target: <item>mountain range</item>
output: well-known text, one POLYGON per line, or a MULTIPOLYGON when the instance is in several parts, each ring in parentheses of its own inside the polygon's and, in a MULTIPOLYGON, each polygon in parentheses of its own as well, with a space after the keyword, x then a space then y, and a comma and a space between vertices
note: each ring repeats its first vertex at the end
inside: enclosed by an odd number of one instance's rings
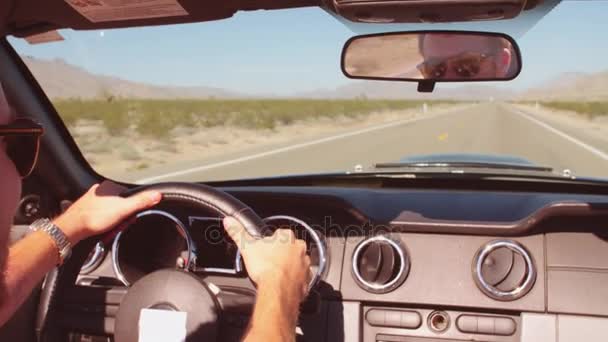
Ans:
MULTIPOLYGON (((326 98, 345 99, 349 98, 420 99, 486 100, 492 98, 498 100, 510 100, 514 99, 529 100, 608 100, 608 71, 593 74, 577 73, 564 73, 539 85, 521 92, 482 83, 451 86, 440 84, 432 94, 417 93, 416 83, 400 82, 362 81, 358 80, 334 89, 320 89, 308 92, 296 93, 282 97, 303 98, 326 98)), ((239 98, 256 97, 277 98, 282 96, 272 94, 246 94, 218 88, 198 86, 194 87, 160 86, 127 80, 112 76, 95 74, 59 59, 46 60, 23 55, 22 58, 50 98, 80 98, 84 99, 104 97, 109 95, 130 98, 156 98, 160 99, 181 98, 239 98)))
POLYGON ((80 98, 84 99, 102 97, 108 95, 131 98, 207 98, 212 97, 225 98, 244 97, 238 93, 210 87, 170 87, 153 85, 121 79, 116 77, 94 74, 80 67, 69 64, 60 59, 46 60, 22 55, 22 59, 40 84, 49 98, 80 98))
POLYGON ((376 99, 442 99, 465 100, 472 100, 487 99, 491 98, 505 100, 509 99, 517 95, 509 90, 487 85, 466 85, 454 87, 447 87, 444 85, 437 85, 433 93, 421 93, 417 91, 417 84, 409 82, 375 81, 366 81, 356 80, 347 85, 341 86, 334 89, 323 89, 305 93, 295 94, 294 97, 313 98, 334 98, 339 99, 358 98, 362 97, 376 99))
POLYGON ((594 73, 579 73, 569 72, 563 73, 543 83, 539 86, 529 89, 524 93, 520 95, 520 98, 528 100, 559 100, 582 101, 604 101, 608 100, 608 71, 594 73))

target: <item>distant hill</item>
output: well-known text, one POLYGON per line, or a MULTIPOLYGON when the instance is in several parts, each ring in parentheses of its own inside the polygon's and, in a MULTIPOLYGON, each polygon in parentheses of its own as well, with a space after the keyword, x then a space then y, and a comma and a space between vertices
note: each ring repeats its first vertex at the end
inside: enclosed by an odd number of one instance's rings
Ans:
POLYGON ((477 84, 460 85, 456 86, 444 84, 437 84, 433 93, 429 94, 417 92, 417 83, 403 82, 377 81, 353 81, 352 83, 335 89, 327 90, 320 90, 295 95, 313 98, 337 98, 339 99, 360 97, 384 99, 444 99, 467 100, 486 100, 490 98, 499 99, 509 99, 517 94, 509 90, 487 85, 477 84))
POLYGON ((224 98, 243 97, 241 94, 211 87, 171 87, 159 86, 125 80, 120 78, 90 73, 84 69, 67 63, 61 59, 45 60, 27 56, 21 56, 25 63, 32 72, 46 93, 51 98, 94 98, 107 95, 136 98, 200 98, 219 97, 224 98))
MULTIPOLYGON (((416 83, 404 82, 354 81, 334 89, 319 89, 307 92, 294 93, 289 96, 265 95, 256 94, 256 97, 277 98, 284 97, 307 98, 325 98, 344 99, 362 97, 373 99, 443 99, 466 100, 487 100, 491 98, 498 100, 520 99, 525 100, 538 100, 587 101, 608 100, 608 71, 590 74, 582 73, 563 73, 534 87, 521 92, 482 83, 457 84, 438 84, 434 92, 430 94, 417 93, 416 83)), ((160 99, 181 98, 233 98, 254 97, 254 95, 241 93, 212 87, 193 87, 161 86, 126 80, 117 77, 95 74, 59 59, 47 60, 22 55, 23 60, 33 73, 49 97, 54 98, 96 98, 109 95, 134 98, 156 98, 160 99)))
POLYGON ((561 74, 556 77, 544 82, 521 93, 520 98, 528 100, 551 100, 574 101, 604 101, 608 100, 608 71, 589 74, 587 73, 565 73, 561 74))
MULTIPOLYGON (((78 98, 87 99, 110 95, 122 97, 139 98, 240 98, 253 96, 221 89, 208 87, 188 87, 160 86, 131 81, 111 76, 94 74, 80 67, 68 63, 60 59, 47 60, 26 56, 21 56, 40 84, 50 98, 78 98)), ((487 99, 501 93, 501 100, 514 96, 511 92, 493 87, 480 85, 468 85, 455 88, 440 84, 432 94, 422 94, 417 92, 415 83, 397 82, 363 81, 353 81, 349 84, 335 89, 321 89, 309 92, 298 93, 283 97, 310 98, 330 98, 343 99, 361 97, 376 99, 451 99, 468 100, 487 99)), ((263 97, 280 97, 270 94, 263 97)))

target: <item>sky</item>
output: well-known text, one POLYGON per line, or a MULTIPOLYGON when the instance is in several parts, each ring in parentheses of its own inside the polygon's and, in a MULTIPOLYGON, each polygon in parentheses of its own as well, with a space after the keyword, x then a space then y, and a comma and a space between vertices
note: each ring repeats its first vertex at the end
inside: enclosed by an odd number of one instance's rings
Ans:
MULTIPOLYGON (((181 86, 209 86, 251 94, 267 94, 286 95, 319 89, 332 89, 352 82, 340 72, 340 53, 344 42, 354 35, 372 31, 418 29, 429 28, 418 25, 346 25, 318 7, 288 10, 240 12, 230 19, 204 23, 97 31, 60 30, 66 41, 36 45, 30 45, 21 39, 9 38, 10 42, 20 54, 47 59, 59 58, 92 72, 150 84, 181 86)), ((608 70, 608 40, 604 37, 608 29, 608 0, 563 1, 526 33, 521 33, 528 28, 520 22, 477 23, 466 27, 485 31, 492 30, 509 32, 518 40, 523 56, 523 70, 517 80, 493 84, 516 89, 524 89, 543 82, 564 72, 594 72, 608 70)), ((432 28, 460 28, 453 25, 433 25, 432 28)))

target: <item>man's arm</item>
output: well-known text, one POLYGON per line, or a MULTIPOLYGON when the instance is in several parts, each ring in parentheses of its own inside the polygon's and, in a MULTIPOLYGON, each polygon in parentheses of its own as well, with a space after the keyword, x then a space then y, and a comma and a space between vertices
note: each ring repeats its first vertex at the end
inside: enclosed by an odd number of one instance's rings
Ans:
POLYGON ((306 296, 311 275, 310 268, 310 259, 306 252, 306 243, 302 240, 296 239, 292 231, 279 229, 272 236, 261 239, 253 239, 237 221, 229 217, 224 220, 224 225, 228 233, 237 245, 241 253, 250 278, 257 284, 257 298, 250 324, 244 338, 245 342, 256 342, 295 341, 295 331, 299 313, 299 305, 306 296))
POLYGON ((25 237, 10 248, 4 271, 4 285, 3 292, 0 296, 0 327, 4 324, 22 304, 29 295, 34 287, 41 281, 45 274, 55 266, 59 260, 59 256, 57 248, 50 236, 43 232, 37 231, 25 237))
POLYGON ((280 279, 267 279, 258 284, 258 288, 255 308, 244 341, 248 342, 265 341, 271 342, 278 341, 294 341, 295 333, 299 311, 300 297, 286 293, 280 279))
MULTIPOLYGON (((122 198, 118 196, 125 189, 113 183, 105 182, 100 185, 95 185, 63 214, 53 221, 64 232, 73 247, 82 239, 108 231, 135 213, 157 204, 161 198, 160 193, 145 193, 129 198, 122 198)), ((55 267, 59 260, 59 251, 51 237, 44 232, 38 231, 28 235, 10 247, 3 273, 5 287, 0 291, 0 327, 7 321, 28 297, 36 285, 40 283, 46 273, 55 267)))

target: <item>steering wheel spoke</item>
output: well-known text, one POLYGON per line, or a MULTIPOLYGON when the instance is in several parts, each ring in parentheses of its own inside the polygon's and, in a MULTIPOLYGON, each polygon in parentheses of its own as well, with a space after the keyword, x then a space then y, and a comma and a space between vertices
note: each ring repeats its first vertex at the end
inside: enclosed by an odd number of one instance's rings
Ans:
POLYGON ((114 335, 115 318, 123 298, 127 294, 127 289, 122 287, 112 287, 114 288, 81 286, 75 286, 70 289, 70 296, 65 298, 65 300, 55 306, 55 320, 65 331, 76 332, 91 335, 114 335))

